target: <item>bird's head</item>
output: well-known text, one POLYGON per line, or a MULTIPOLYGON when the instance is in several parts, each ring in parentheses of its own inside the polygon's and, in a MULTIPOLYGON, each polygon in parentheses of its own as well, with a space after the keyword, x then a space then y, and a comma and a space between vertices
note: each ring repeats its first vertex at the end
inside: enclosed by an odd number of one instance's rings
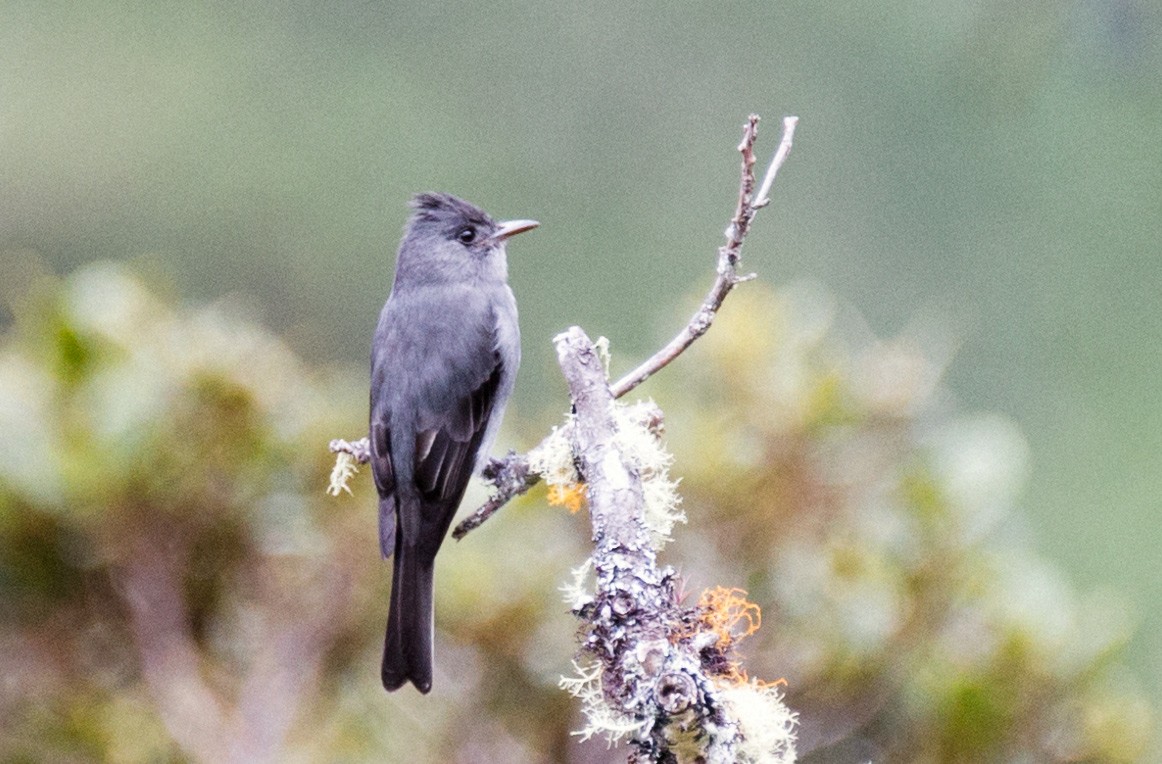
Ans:
POLYGON ((423 193, 415 196, 411 203, 413 212, 407 224, 399 252, 396 281, 398 286, 402 277, 409 284, 446 282, 507 280, 507 269, 505 243, 510 237, 537 227, 539 222, 531 220, 517 220, 498 222, 477 206, 446 193, 423 193))

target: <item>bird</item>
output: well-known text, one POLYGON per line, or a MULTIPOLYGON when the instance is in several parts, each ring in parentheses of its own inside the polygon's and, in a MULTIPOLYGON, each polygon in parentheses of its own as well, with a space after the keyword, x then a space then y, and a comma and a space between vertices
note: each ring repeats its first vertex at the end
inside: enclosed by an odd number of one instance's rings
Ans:
POLYGON ((487 460, 520 364, 520 336, 516 301, 508 283, 506 241, 539 225, 535 220, 496 221, 478 206, 446 193, 423 193, 413 196, 410 215, 398 250, 393 284, 379 318, 372 345, 369 435, 372 473, 378 494, 379 544, 383 558, 393 557, 393 574, 381 674, 384 689, 392 692, 410 681, 422 694, 430 691, 433 677, 434 602, 434 561, 471 478, 487 460))

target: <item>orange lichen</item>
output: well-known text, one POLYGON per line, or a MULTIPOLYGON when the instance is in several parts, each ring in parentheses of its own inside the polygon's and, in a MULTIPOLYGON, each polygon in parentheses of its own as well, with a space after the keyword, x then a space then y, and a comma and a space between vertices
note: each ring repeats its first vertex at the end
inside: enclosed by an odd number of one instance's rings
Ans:
POLYGON ((575 513, 581 509, 584 504, 587 493, 585 484, 579 483, 561 485, 559 484, 549 486, 546 497, 550 505, 557 506, 565 506, 571 513, 575 513))
POLYGON ((746 600, 747 591, 737 588, 720 587, 704 590, 697 607, 701 612, 701 620, 704 625, 717 634, 720 644, 730 645, 757 632, 761 625, 761 611, 758 605, 746 600))
MULTIPOLYGON (((755 633, 761 627, 761 611, 758 605, 747 600, 745 591, 737 588, 716 587, 703 591, 696 609, 697 615, 692 632, 711 632, 717 637, 714 651, 703 654, 704 668, 721 680, 734 685, 744 685, 752 682, 735 651, 736 643, 755 633)), ((680 640, 694 635, 690 632, 676 635, 680 640)), ((765 685, 758 680, 754 680, 755 685, 765 685)))
POLYGON ((781 677, 780 678, 772 681, 768 681, 760 679, 754 679, 753 681, 756 686, 762 689, 788 686, 788 682, 785 678, 781 677))

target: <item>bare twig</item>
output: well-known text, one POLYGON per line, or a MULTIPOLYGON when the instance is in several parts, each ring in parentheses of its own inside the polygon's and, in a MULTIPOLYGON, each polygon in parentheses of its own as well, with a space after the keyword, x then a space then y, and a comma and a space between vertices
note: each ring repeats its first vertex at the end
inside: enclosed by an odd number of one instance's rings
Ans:
MULTIPOLYGON (((785 117, 780 144, 766 172, 757 196, 753 195, 755 184, 754 167, 755 163, 754 146, 758 132, 759 116, 751 115, 744 127, 738 150, 742 156, 738 197, 735 212, 725 232, 726 242, 719 250, 715 280, 699 308, 679 333, 666 345, 647 360, 610 386, 614 399, 622 397, 675 359, 709 329, 726 297, 737 284, 751 279, 754 275, 739 275, 737 270, 741 259, 741 249, 757 211, 769 203, 769 193, 778 171, 789 157, 798 117, 785 117)), ((491 498, 456 527, 452 537, 459 539, 481 524, 513 498, 526 492, 538 482, 538 476, 529 473, 527 457, 511 453, 503 470, 523 472, 527 479, 521 482, 493 482, 495 491, 491 498)))
POLYGON ((365 464, 369 462, 370 458, 370 445, 368 437, 365 437, 355 441, 348 441, 340 439, 335 439, 330 442, 329 447, 330 452, 335 453, 345 453, 351 455, 359 464, 365 464))
POLYGON ((749 275, 740 276, 736 271, 741 259, 741 248, 757 211, 769 203, 768 195, 775 176, 789 154, 797 121, 796 116, 784 119, 784 133, 779 147, 768 169, 758 196, 752 197, 755 180, 753 169, 755 162, 754 149, 759 119, 757 115, 751 115, 744 127, 744 135, 738 149, 742 156, 741 174, 739 192, 735 213, 725 233, 726 243, 719 249, 716 279, 699 308, 686 325, 669 343, 636 368, 610 386, 615 398, 620 398, 678 357, 681 353, 708 330, 724 300, 734 286, 753 277, 749 275))
POLYGON ((776 176, 779 170, 785 162, 792 148, 793 136, 798 123, 798 117, 794 116, 784 117, 783 134, 778 148, 766 172, 758 194, 752 205, 756 210, 766 206, 770 203, 769 194, 776 176))

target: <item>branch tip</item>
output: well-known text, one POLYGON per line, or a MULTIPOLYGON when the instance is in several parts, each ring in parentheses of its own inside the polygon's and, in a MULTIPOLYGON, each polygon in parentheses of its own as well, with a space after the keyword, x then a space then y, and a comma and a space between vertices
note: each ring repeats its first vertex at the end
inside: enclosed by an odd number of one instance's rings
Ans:
POLYGON ((791 150, 795 131, 799 120, 798 116, 788 116, 783 119, 783 133, 780 143, 763 179, 758 195, 751 207, 756 210, 768 205, 770 201, 769 196, 770 191, 779 170, 785 162, 791 150))

